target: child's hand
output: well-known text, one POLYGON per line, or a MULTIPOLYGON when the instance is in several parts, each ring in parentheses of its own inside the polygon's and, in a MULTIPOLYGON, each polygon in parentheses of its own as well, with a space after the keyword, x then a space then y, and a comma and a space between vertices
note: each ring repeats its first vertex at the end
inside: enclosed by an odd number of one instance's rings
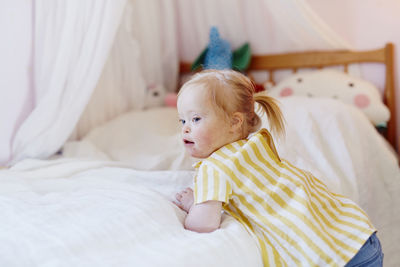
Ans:
POLYGON ((186 189, 175 195, 177 201, 174 202, 178 207, 187 212, 189 212, 189 211, 192 206, 194 201, 193 190, 190 188, 186 188, 186 189))

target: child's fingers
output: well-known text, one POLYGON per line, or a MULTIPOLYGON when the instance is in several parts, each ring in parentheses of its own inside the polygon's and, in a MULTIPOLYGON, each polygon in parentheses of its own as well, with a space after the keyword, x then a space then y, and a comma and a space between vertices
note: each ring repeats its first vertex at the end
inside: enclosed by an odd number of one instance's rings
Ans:
POLYGON ((189 190, 186 190, 181 193, 182 197, 184 197, 188 196, 193 195, 193 191, 191 189, 187 189, 189 190))
POLYGON ((188 194, 193 193, 193 190, 189 187, 185 189, 180 193, 183 193, 188 194))
POLYGON ((179 202, 173 201, 174 204, 181 209, 184 210, 183 205, 179 202))

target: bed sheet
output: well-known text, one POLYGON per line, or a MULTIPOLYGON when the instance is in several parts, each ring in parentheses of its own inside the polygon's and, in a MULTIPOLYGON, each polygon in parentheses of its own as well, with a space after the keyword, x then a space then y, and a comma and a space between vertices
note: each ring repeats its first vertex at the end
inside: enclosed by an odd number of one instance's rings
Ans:
MULTIPOLYGON (((253 240, 232 218, 226 216, 221 230, 205 235, 185 231, 182 226, 183 214, 170 203, 174 193, 191 184, 193 160, 185 154, 181 144, 176 110, 172 108, 161 108, 145 111, 127 113, 91 131, 82 141, 65 143, 61 159, 45 161, 27 161, 17 164, 10 172, 2 172, 0 214, 9 214, 6 225, 11 231, 3 233, 11 259, 20 258, 25 259, 23 251, 30 248, 30 257, 43 262, 71 257, 67 262, 83 266, 91 261, 113 263, 121 267, 133 262, 141 266, 179 266, 183 260, 187 266, 260 266, 259 256, 253 240), (208 253, 212 251, 209 258, 200 256, 208 253), (38 249, 33 246, 37 243, 41 244, 38 249)), ((275 137, 277 149, 281 157, 301 168, 309 170, 326 183, 332 191, 346 195, 359 204, 367 213, 378 231, 385 255, 385 266, 398 266, 400 258, 397 252, 397 245, 400 241, 399 225, 400 221, 400 172, 395 157, 383 139, 360 111, 337 101, 293 97, 280 100, 286 123, 286 136, 282 138, 275 137)), ((263 126, 268 128, 268 121, 263 116, 263 126)))
POLYGON ((164 266, 179 267, 194 266, 242 266, 257 267, 262 265, 255 242, 241 225, 231 217, 224 216, 220 230, 207 234, 197 234, 183 228, 184 212, 175 206, 171 201, 176 192, 190 185, 193 173, 189 171, 162 172, 136 171, 126 167, 122 164, 88 160, 61 159, 50 161, 27 160, 9 170, 0 172, 0 241, 0 266, 141 266, 145 267, 164 266))
POLYGON ((188 156, 181 142, 180 133, 180 127, 176 108, 164 107, 140 111, 134 111, 123 114, 113 120, 94 129, 85 136, 82 140, 68 142, 63 146, 62 151, 63 157, 74 157, 116 161, 126 163, 131 167, 138 170, 193 170, 192 165, 196 161, 188 156))

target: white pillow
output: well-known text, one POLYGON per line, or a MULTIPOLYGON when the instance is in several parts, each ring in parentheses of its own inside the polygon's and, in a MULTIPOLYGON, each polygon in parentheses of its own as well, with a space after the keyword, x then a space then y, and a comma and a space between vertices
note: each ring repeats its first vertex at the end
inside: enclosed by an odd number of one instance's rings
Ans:
POLYGON ((103 160, 111 160, 125 163, 138 170, 191 170, 193 165, 197 160, 189 156, 183 145, 180 133, 180 125, 176 108, 166 107, 159 107, 146 110, 133 111, 123 114, 112 120, 102 125, 97 127, 90 132, 80 141, 66 143, 63 148, 63 157, 69 157, 92 158, 103 160))
POLYGON ((369 119, 375 125, 381 126, 386 124, 390 117, 390 113, 388 109, 382 102, 378 89, 371 83, 360 78, 354 77, 342 72, 334 70, 319 70, 315 71, 294 74, 283 80, 273 87, 267 90, 267 94, 274 97, 286 97, 295 95, 299 96, 316 97, 321 97, 337 99, 345 103, 355 106, 363 111, 363 112, 369 119))

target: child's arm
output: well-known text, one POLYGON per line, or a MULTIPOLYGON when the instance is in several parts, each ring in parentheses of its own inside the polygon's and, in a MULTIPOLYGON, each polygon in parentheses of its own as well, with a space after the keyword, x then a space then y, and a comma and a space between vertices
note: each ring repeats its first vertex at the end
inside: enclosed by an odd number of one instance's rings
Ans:
POLYGON ((218 201, 212 201, 207 201, 199 204, 195 204, 191 207, 185 220, 185 228, 189 230, 197 232, 204 233, 212 232, 219 228, 221 220, 222 202, 218 201))
POLYGON ((176 195, 177 202, 176 204, 182 209, 188 212, 184 225, 186 229, 197 232, 202 233, 211 232, 219 228, 221 220, 222 202, 212 200, 208 201, 198 204, 193 204, 193 193, 192 189, 188 188, 181 192, 176 195))

